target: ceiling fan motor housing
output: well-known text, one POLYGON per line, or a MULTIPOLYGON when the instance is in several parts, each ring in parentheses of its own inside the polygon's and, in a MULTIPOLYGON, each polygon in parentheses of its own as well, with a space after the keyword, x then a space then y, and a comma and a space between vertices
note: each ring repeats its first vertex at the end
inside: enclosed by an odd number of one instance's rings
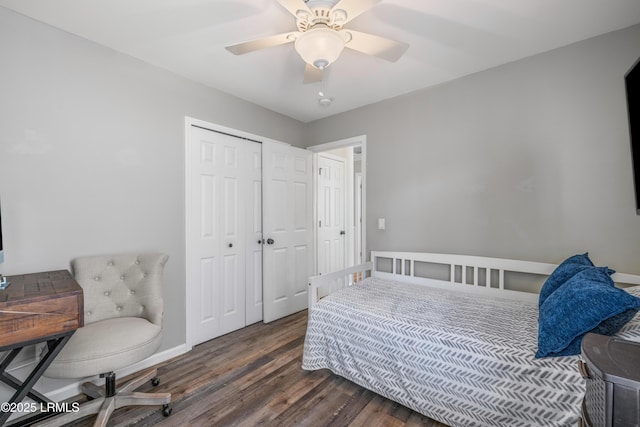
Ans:
POLYGON ((347 15, 345 11, 341 10, 336 10, 332 11, 333 6, 338 2, 336 1, 315 0, 317 1, 309 1, 307 4, 312 14, 311 16, 308 11, 300 10, 296 13, 296 24, 299 31, 304 32, 314 28, 317 24, 322 24, 334 30, 338 31, 342 29, 342 25, 346 19, 347 15))

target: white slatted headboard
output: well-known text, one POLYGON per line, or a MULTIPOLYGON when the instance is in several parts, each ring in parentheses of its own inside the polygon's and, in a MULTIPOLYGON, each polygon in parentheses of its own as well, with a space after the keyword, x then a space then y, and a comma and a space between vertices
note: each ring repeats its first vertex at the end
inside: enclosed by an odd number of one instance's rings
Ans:
MULTIPOLYGON (((537 276, 541 285, 557 266, 557 264, 475 256, 448 254, 407 252, 372 251, 371 256, 372 262, 325 275, 312 277, 309 281, 309 309, 313 306, 322 295, 356 283, 359 279, 370 275, 375 277, 445 289, 492 295, 499 297, 527 301, 537 301, 539 295, 535 292, 507 289, 505 276, 512 273, 537 276), (428 269, 436 265, 439 277, 425 277, 420 270, 428 269)), ((616 273, 611 277, 617 284, 640 285, 640 276, 620 273, 616 273)))
POLYGON ((506 298, 529 301, 535 301, 539 298, 537 293, 506 289, 505 284, 505 273, 513 273, 528 274, 540 276, 542 282, 558 265, 537 262, 464 255, 428 253, 402 252, 372 252, 373 268, 373 276, 381 278, 445 289, 491 294, 506 298), (426 269, 430 266, 439 266, 448 273, 445 278, 438 278, 424 277, 417 274, 416 270, 420 264, 425 264, 426 269), (386 260, 391 260, 390 271, 383 271, 381 264, 386 260))

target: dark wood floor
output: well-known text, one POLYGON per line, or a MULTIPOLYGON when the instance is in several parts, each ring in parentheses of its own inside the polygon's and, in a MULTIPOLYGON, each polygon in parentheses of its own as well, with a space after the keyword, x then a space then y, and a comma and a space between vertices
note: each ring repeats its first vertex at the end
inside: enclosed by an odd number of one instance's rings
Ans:
MULTIPOLYGON (((304 311, 266 325, 259 323, 197 346, 192 351, 157 366, 161 384, 154 388, 147 384, 138 391, 172 392, 173 414, 165 418, 157 407, 137 407, 123 408, 115 412, 108 426, 258 426, 417 426, 440 427, 444 426, 387 399, 383 398, 325 370, 309 372, 300 369, 307 315, 304 311)), ((94 417, 87 417, 74 426, 92 426, 94 417)))

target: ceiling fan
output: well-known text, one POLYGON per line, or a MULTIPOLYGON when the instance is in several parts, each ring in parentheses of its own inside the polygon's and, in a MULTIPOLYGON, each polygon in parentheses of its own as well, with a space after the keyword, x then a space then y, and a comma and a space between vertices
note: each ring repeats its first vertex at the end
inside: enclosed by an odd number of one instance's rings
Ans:
POLYGON ((225 48, 237 56, 265 48, 293 42, 296 50, 306 64, 304 83, 312 83, 322 80, 322 71, 337 59, 345 47, 392 62, 397 61, 408 48, 408 44, 370 34, 342 28, 345 24, 377 4, 382 0, 277 0, 279 4, 295 16, 297 30, 229 46, 225 48))

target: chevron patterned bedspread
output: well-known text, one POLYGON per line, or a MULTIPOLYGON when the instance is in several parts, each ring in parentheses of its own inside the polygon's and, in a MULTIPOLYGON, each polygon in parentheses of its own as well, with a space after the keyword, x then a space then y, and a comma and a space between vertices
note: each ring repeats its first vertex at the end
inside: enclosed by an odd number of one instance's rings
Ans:
POLYGON ((485 297, 377 279, 369 278, 357 285, 335 292, 321 300, 311 312, 305 341, 302 367, 307 370, 328 369, 334 373, 452 427, 489 426, 577 426, 585 386, 576 366, 578 356, 541 359, 533 358, 537 348, 537 304, 485 297))

